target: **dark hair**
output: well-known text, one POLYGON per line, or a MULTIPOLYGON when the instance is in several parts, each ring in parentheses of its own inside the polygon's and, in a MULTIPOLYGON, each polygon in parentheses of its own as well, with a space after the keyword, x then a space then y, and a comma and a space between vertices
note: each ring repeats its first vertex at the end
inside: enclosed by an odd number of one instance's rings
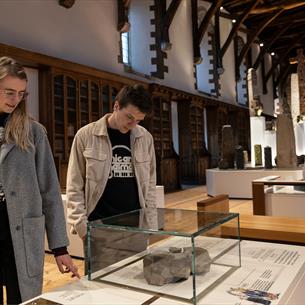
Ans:
POLYGON ((143 87, 144 86, 139 84, 136 84, 132 85, 127 85, 122 88, 117 95, 115 99, 116 100, 117 100, 120 106, 120 108, 124 108, 130 104, 138 108, 141 112, 146 114, 150 113, 152 109, 152 105, 151 96, 149 92, 143 87))

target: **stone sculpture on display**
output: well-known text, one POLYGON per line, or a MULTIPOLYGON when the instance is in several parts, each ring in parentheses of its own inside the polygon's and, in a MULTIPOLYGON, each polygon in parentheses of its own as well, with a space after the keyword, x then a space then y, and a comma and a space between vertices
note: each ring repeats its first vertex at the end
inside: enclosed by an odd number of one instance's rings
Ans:
POLYGON ((244 169, 244 155, 242 146, 239 145, 235 147, 235 158, 236 168, 239 169, 244 169))
POLYGON ((283 113, 278 115, 276 124, 277 124, 276 142, 277 156, 276 158, 277 162, 277 166, 280 168, 296 168, 297 164, 297 159, 296 150, 294 129, 293 124, 293 120, 291 115, 291 111, 286 97, 281 98, 283 113))
POLYGON ((221 158, 219 164, 219 169, 227 169, 234 168, 234 146, 233 130, 231 126, 232 125, 224 125, 222 128, 222 133, 221 154, 221 158))
POLYGON ((295 138, 292 119, 288 114, 281 114, 277 116, 277 131, 276 135, 277 157, 277 166, 280 168, 295 168, 297 165, 297 159, 295 143, 295 138))
MULTIPOLYGON (((143 262, 144 277, 149 284, 153 285, 162 286, 166 284, 188 279, 188 278, 192 273, 192 247, 186 247, 182 248, 170 247, 168 251, 159 251, 146 255, 143 262)), ((210 270, 211 259, 207 250, 200 247, 195 247, 195 266, 196 274, 203 274, 209 272, 210 270)))
POLYGON ((265 148, 264 146, 264 154, 265 168, 267 169, 271 169, 273 168, 272 163, 272 150, 270 146, 266 146, 265 148))
POLYGON ((260 144, 256 144, 254 145, 255 159, 255 166, 261 166, 262 164, 262 148, 260 144))

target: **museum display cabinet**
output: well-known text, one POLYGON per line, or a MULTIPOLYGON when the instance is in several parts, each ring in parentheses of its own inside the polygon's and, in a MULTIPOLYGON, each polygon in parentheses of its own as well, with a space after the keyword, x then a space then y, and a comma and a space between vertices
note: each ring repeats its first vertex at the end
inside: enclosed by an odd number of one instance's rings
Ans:
POLYGON ((265 215, 272 216, 305 218, 304 206, 305 198, 305 181, 301 177, 299 180, 288 177, 276 176, 268 176, 263 178, 254 180, 252 183, 253 199, 253 215, 265 215))
POLYGON ((92 76, 56 68, 49 68, 42 71, 40 76, 41 90, 43 91, 42 98, 44 106, 40 111, 40 120, 47 129, 50 143, 53 153, 60 181, 61 187, 65 188, 67 166, 71 147, 74 137, 78 129, 89 123, 97 120, 107 113, 111 112, 113 101, 118 92, 124 84, 120 82, 106 80, 92 76))
POLYGON ((89 222, 87 226, 86 261, 88 272, 88 279, 101 283, 105 283, 138 291, 171 298, 185 302, 196 304, 198 300, 218 285, 241 266, 239 227, 239 215, 235 213, 226 213, 204 212, 188 210, 157 208, 159 209, 146 208, 111 217, 89 222))
POLYGON ((255 192, 252 193, 252 181, 258 179, 268 176, 280 176, 284 179, 288 180, 291 179, 295 180, 299 180, 303 178, 303 169, 276 169, 278 168, 270 169, 255 168, 237 169, 232 169, 222 170, 218 168, 215 168, 206 170, 207 182, 207 191, 208 195, 213 196, 220 194, 228 194, 229 198, 252 199, 255 192))
POLYGON ((250 125, 249 110, 246 108, 239 107, 232 105, 218 102, 213 104, 209 103, 206 108, 207 126, 207 144, 208 150, 211 155, 211 159, 210 164, 212 168, 217 167, 219 162, 221 145, 222 141, 222 127, 225 125, 231 125, 233 129, 234 133, 234 141, 236 145, 241 145, 244 150, 250 151, 250 125))
POLYGON ((192 98, 188 103, 184 102, 178 103, 179 138, 180 154, 180 167, 182 184, 205 184, 206 180, 205 170, 209 168, 210 156, 207 150, 204 138, 205 129, 204 114, 204 102, 200 99, 192 98))

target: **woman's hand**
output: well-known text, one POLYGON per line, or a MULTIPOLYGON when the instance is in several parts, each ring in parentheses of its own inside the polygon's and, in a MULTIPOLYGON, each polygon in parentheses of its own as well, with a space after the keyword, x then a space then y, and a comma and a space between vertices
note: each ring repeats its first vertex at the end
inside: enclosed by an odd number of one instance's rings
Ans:
POLYGON ((55 257, 58 268, 61 273, 67 273, 71 272, 72 273, 72 277, 75 277, 80 278, 80 276, 78 272, 78 267, 75 265, 74 265, 72 260, 69 254, 63 254, 65 255, 60 255, 56 257, 55 257), (65 265, 65 269, 64 267, 65 265))

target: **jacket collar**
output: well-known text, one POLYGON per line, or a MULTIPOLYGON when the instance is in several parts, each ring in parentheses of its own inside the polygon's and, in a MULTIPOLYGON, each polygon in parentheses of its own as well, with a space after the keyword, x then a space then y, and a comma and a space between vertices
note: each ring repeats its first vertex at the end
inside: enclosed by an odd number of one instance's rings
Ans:
POLYGON ((4 160, 7 155, 15 145, 14 143, 8 143, 10 144, 4 143, 1 148, 0 151, 0 164, 2 164, 4 160))
MULTIPOLYGON (((110 116, 112 114, 106 114, 100 119, 94 123, 93 134, 93 135, 100 136, 108 136, 107 125, 107 120, 110 116)), ((131 130, 131 135, 135 138, 141 137, 144 136, 143 128, 137 125, 131 130)))

